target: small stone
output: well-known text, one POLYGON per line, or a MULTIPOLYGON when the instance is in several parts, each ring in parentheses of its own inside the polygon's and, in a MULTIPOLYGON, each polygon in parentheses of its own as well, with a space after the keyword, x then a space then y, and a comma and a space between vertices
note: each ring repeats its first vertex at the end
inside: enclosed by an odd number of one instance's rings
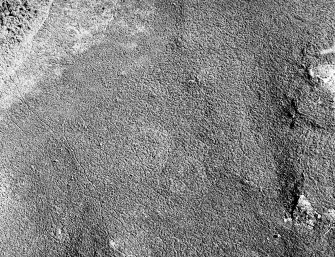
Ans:
POLYGON ((292 218, 284 218, 284 221, 285 223, 292 222, 292 218))
POLYGON ((274 234, 273 237, 274 238, 276 239, 281 238, 281 235, 279 234, 274 234))
POLYGON ((115 241, 111 240, 109 242, 110 247, 114 248, 112 249, 117 249, 118 245, 115 241))
POLYGON ((330 222, 335 223, 335 210, 333 209, 328 209, 326 213, 324 213, 324 215, 330 222))
POLYGON ((302 195, 299 197, 298 204, 297 206, 308 213, 309 213, 313 212, 313 208, 312 208, 311 204, 304 195, 302 195))

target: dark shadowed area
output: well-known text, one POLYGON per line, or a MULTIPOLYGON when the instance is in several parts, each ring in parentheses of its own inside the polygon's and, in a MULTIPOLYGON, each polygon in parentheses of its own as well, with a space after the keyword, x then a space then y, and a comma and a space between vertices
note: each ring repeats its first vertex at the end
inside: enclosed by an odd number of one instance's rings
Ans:
POLYGON ((24 73, 39 76, 31 90, 20 79, 0 82, 2 95, 0 129, 1 200, 0 209, 0 257, 101 257, 222 256, 281 257, 334 256, 334 226, 335 116, 332 93, 323 87, 321 81, 311 76, 310 68, 333 63, 333 53, 323 55, 319 52, 332 47, 335 33, 335 5, 329 1, 192 0, 88 1, 55 1, 50 5, 49 16, 32 42, 32 53, 22 61, 36 70, 24 73), (83 33, 79 41, 70 41, 76 36, 50 36, 52 31, 79 21, 84 21, 77 29, 83 33), (85 30, 90 21, 103 31, 103 37, 94 30, 85 30), (89 42, 84 41, 86 35, 92 35, 89 42))

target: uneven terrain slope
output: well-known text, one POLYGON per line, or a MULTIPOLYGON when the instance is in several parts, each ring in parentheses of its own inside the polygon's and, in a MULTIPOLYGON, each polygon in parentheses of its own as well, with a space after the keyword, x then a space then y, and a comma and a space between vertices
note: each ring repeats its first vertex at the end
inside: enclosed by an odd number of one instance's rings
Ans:
POLYGON ((335 145, 334 73, 335 5, 331 1, 231 0, 104 0, 0 1, 0 253, 5 257, 61 257, 120 256, 124 257, 221 256, 284 257, 335 256, 335 201, 334 197, 335 145))

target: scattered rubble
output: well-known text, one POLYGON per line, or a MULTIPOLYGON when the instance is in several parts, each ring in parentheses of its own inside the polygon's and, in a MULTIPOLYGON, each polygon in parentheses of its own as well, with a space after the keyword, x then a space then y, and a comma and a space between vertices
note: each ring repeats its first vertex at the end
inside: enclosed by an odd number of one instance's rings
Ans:
POLYGON ((323 229, 323 235, 327 235, 335 226, 335 209, 329 209, 322 214, 318 213, 312 206, 308 200, 305 195, 300 195, 296 209, 294 212, 293 218, 284 218, 284 223, 289 223, 304 231, 312 231, 318 227, 323 229))
POLYGON ((25 40, 26 36, 31 33, 35 33, 36 29, 41 22, 40 18, 44 17, 44 13, 50 8, 52 1, 46 0, 40 1, 18 0, 6 0, 0 2, 0 41, 1 45, 5 44, 8 46, 12 46, 16 44, 20 43, 25 40))
POLYGON ((32 6, 27 0, 21 1, 3 1, 0 5, 0 26, 1 30, 0 37, 3 42, 14 41, 22 41, 25 31, 31 29, 31 22, 38 14, 38 10, 32 6))
MULTIPOLYGON (((5 96, 10 90, 10 94, 14 94, 11 89, 6 88, 6 85, 9 85, 12 78, 24 63, 31 50, 33 39, 43 25, 48 15, 49 10, 52 4, 53 0, 45 0, 41 1, 33 0, 6 0, 4 1, 0 1, 0 93, 5 96)), ((0 101, 4 101, 2 97, 0 101)))
POLYGON ((296 209, 294 212, 294 220, 296 225, 304 226, 305 227, 310 230, 312 230, 316 224, 318 220, 322 219, 321 218, 321 215, 313 209, 313 208, 311 204, 304 195, 300 195, 296 209))

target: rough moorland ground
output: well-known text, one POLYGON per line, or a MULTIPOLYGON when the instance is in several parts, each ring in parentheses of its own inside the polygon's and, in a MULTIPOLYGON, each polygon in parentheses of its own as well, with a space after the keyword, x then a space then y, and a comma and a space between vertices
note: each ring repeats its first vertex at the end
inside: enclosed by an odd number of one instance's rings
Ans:
POLYGON ((7 30, 6 20, 20 20, 30 7, 33 15, 38 8, 37 3, 25 1, 1 1, 0 7, 13 10, 1 17, 1 28, 10 32, 2 35, 2 55, 15 53, 14 48, 19 50, 10 62, 2 58, 2 85, 0 134, 1 150, 1 177, 0 248, 4 256, 289 256, 334 256, 334 146, 334 97, 315 72, 320 66, 333 63, 333 48, 335 7, 328 1, 198 1, 194 0, 176 1, 153 0, 131 1, 45 1, 45 16, 26 15, 27 29, 34 28, 27 48, 14 22, 14 29, 7 30), (39 20, 37 29, 30 20, 39 20))

